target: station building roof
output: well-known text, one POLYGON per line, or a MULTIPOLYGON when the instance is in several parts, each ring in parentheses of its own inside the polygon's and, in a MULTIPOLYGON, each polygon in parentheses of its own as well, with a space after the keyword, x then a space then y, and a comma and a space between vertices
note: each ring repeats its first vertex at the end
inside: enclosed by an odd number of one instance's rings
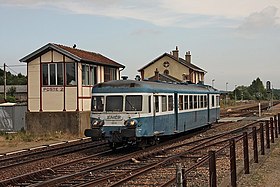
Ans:
POLYGON ((160 59, 165 56, 167 56, 178 62, 183 65, 193 70, 200 72, 207 73, 206 71, 199 67, 191 63, 187 63, 186 60, 185 60, 182 58, 178 58, 178 59, 172 55, 167 53, 165 53, 161 55, 146 65, 137 71, 140 71, 144 69, 154 63, 160 59))

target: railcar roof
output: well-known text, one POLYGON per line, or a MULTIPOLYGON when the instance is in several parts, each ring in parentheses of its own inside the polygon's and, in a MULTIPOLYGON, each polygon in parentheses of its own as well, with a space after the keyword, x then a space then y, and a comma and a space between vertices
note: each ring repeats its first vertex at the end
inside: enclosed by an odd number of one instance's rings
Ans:
POLYGON ((178 83, 177 84, 173 83, 156 82, 146 81, 124 80, 113 80, 115 81, 103 82, 105 83, 100 83, 94 86, 92 90, 92 93, 133 93, 137 92, 148 93, 172 93, 176 92, 183 93, 219 93, 219 91, 215 89, 210 86, 200 84, 196 84, 178 83))

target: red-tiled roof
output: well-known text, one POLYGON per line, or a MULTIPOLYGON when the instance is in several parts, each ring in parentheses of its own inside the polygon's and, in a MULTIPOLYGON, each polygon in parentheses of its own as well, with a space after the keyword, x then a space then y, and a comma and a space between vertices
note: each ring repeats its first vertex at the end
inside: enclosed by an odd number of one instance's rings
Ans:
POLYGON ((113 60, 98 53, 91 52, 79 49, 66 46, 59 44, 49 43, 44 46, 40 48, 28 55, 19 60, 21 61, 19 62, 29 62, 41 55, 52 49, 59 52, 59 53, 63 54, 72 59, 79 62, 84 62, 88 63, 99 64, 107 66, 111 66, 120 68, 124 68, 125 66, 121 64, 116 62, 113 60))
POLYGON ((125 66, 114 61, 98 53, 91 52, 79 49, 66 46, 58 44, 53 44, 60 48, 67 51, 72 54, 75 55, 83 60, 83 61, 94 62, 99 64, 108 65, 120 67, 125 67, 125 66))

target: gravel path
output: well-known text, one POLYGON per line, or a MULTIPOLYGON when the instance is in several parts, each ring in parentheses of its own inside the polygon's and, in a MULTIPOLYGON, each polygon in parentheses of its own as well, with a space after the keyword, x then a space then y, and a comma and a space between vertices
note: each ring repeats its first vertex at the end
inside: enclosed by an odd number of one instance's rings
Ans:
POLYGON ((278 187, 280 186, 280 182, 279 178, 280 174, 280 142, 279 138, 278 138, 273 150, 272 151, 268 156, 264 156, 266 157, 263 163, 257 164, 256 165, 256 169, 251 171, 251 173, 247 175, 243 175, 242 179, 239 181, 239 185, 237 186, 256 187, 278 187))
MULTIPOLYGON (((278 187, 280 186, 280 182, 279 178, 280 174, 280 136, 277 140, 276 138, 275 141, 274 146, 272 143, 272 149, 269 155, 265 155, 262 160, 261 163, 253 165, 255 166, 251 173, 247 175, 243 175, 241 179, 238 184, 238 186, 243 187, 278 187)), ((280 113, 280 104, 277 104, 279 105, 273 107, 271 111, 266 111, 271 115, 275 115, 279 113, 280 113)))

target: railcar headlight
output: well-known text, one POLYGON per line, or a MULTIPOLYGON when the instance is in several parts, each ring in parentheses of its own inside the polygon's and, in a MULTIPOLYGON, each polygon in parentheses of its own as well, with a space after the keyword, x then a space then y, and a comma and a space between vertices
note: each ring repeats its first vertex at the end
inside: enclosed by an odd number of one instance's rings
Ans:
POLYGON ((135 125, 135 121, 133 119, 131 122, 130 120, 130 125, 133 126, 135 125))
POLYGON ((136 126, 138 122, 136 121, 138 120, 132 119, 128 119, 130 120, 126 120, 125 123, 126 126, 136 126))
POLYGON ((104 125, 104 121, 99 118, 91 118, 91 125, 92 129, 94 127, 100 127, 104 125))

